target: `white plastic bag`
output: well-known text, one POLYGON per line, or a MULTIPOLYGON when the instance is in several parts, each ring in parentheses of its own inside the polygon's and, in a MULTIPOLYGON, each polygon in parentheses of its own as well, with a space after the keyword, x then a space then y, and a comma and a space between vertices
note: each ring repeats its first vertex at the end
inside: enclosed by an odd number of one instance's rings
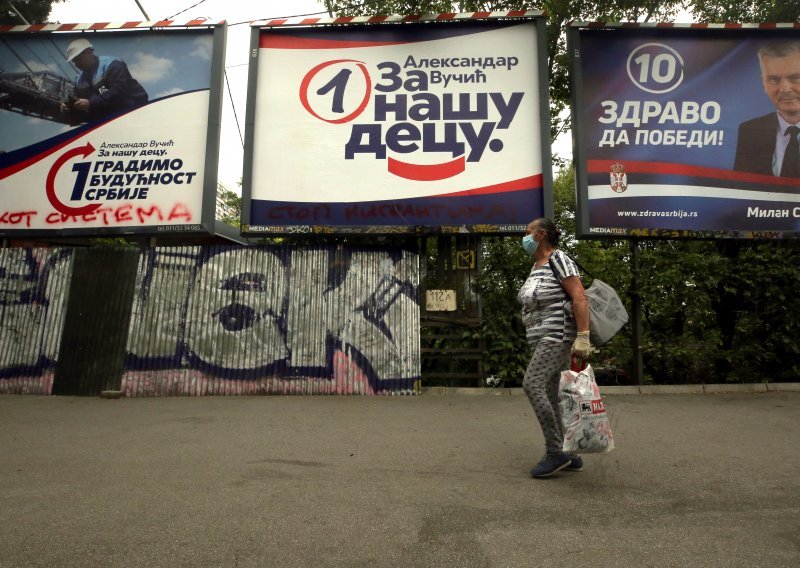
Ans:
POLYGON ((594 453, 609 452, 614 449, 614 441, 609 421, 591 366, 587 364, 586 368, 580 371, 567 370, 562 372, 559 387, 559 401, 564 429, 563 451, 571 453, 594 453))
MULTIPOLYGON (((590 339, 593 346, 598 347, 607 343, 617 334, 628 321, 628 315, 623 303, 614 289, 603 281, 594 278, 593 283, 585 290, 590 316, 590 339)), ((565 311, 569 317, 573 317, 572 301, 565 303, 565 311)))

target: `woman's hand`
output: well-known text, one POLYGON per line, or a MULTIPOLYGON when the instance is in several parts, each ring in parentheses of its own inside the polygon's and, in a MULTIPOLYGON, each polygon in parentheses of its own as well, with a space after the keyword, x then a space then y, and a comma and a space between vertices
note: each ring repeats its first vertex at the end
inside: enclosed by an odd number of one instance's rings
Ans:
POLYGON ((592 347, 590 341, 590 331, 577 332, 577 336, 572 346, 571 353, 580 359, 587 359, 592 350, 592 347))

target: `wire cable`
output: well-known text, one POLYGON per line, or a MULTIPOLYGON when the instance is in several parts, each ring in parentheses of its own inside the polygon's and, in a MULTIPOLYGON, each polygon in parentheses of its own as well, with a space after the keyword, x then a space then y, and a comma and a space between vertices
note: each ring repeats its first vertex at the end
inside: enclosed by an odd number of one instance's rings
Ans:
POLYGON ((12 3, 11 0, 6 0, 7 5, 11 8, 11 9, 22 21, 25 25, 30 25, 30 24, 26 19, 17 9, 12 3))
POLYGON ((205 0, 200 0, 200 1, 191 6, 188 7, 167 18, 164 19, 168 20, 171 20, 177 16, 207 1, 205 0))
POLYGON ((150 19, 149 15, 147 13, 141 4, 139 0, 134 0, 140 10, 145 17, 145 19, 149 21, 150 19))
POLYGON ((236 111, 236 109, 232 95, 230 85, 226 71, 224 71, 224 79, 226 84, 234 115, 237 128, 242 146, 244 149, 244 143, 240 125, 236 111))
MULTIPOLYGON (((327 10, 317 11, 318 12, 296 14, 290 15, 277 16, 266 18, 258 18, 229 24, 229 27, 232 26, 247 24, 264 19, 274 20, 298 18, 303 17, 324 15, 328 15, 331 13, 327 10)), ((340 7, 340 10, 347 10, 351 8, 363 7, 367 7, 382 1, 384 0, 366 0, 362 2, 352 3, 340 7)))

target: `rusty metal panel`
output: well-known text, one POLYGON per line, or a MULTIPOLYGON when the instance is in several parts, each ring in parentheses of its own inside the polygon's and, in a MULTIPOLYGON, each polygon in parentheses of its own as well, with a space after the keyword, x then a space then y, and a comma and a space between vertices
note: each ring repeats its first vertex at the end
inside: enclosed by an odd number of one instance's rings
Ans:
POLYGON ((27 394, 51 394, 54 374, 59 358, 65 310, 72 270, 72 250, 68 248, 2 248, 0 252, 0 393, 27 394))
POLYGON ((419 265, 417 252, 391 247, 365 249, 340 246, 319 247, 160 247, 144 251, 140 257, 121 388, 129 396, 268 394, 410 394, 416 392, 420 375, 419 312, 419 265))

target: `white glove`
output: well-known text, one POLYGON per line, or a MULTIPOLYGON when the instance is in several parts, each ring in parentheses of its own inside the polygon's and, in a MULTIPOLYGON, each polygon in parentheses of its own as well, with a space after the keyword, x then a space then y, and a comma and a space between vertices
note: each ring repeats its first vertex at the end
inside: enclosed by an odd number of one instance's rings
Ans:
POLYGON ((592 349, 590 341, 590 333, 588 330, 583 332, 578 332, 571 349, 572 354, 581 359, 587 359, 592 349))

